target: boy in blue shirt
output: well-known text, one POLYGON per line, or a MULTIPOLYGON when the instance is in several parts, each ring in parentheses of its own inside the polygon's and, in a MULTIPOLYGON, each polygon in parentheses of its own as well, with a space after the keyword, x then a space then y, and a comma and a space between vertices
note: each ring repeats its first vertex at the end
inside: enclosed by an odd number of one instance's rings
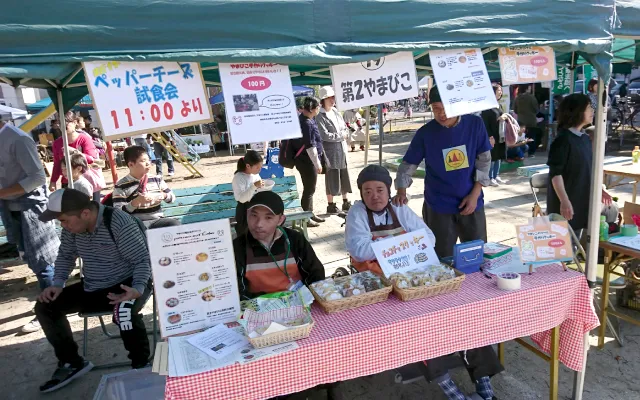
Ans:
POLYGON ((458 238, 463 242, 480 239, 487 241, 486 224, 482 187, 490 184, 489 172, 491 161, 491 145, 482 119, 473 115, 467 115, 451 118, 447 118, 437 87, 432 87, 429 97, 433 112, 434 119, 419 129, 416 133, 408 149, 398 170, 395 183, 397 194, 392 201, 398 206, 407 203, 406 188, 412 184, 412 176, 421 162, 425 161, 425 179, 423 219, 434 232, 436 239, 435 250, 439 257, 451 256, 458 238))
MULTIPOLYGON (((480 239, 487 242, 486 223, 482 187, 490 184, 489 172, 491 161, 491 146, 482 118, 472 115, 448 118, 437 87, 433 87, 429 93, 434 119, 417 131, 398 170, 395 183, 397 191, 392 203, 399 206, 407 203, 406 188, 412 184, 411 176, 421 162, 425 161, 425 180, 423 218, 436 237, 435 250, 439 257, 451 256, 458 237, 462 242, 480 239)), ((437 382, 449 400, 464 400, 468 399, 450 378, 449 370, 461 366, 465 366, 476 386, 476 391, 470 399, 495 400, 490 378, 503 370, 492 347, 486 346, 461 352, 458 356, 453 354, 426 361, 424 373, 428 380, 437 382)))

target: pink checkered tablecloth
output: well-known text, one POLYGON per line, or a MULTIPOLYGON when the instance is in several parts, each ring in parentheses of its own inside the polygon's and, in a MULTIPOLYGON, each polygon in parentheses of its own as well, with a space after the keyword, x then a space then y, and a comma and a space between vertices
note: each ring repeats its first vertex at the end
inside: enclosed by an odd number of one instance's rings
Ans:
POLYGON ((437 357, 459 351, 507 341, 516 338, 530 336, 545 352, 549 353, 550 329, 560 325, 560 361, 574 371, 582 368, 584 334, 598 326, 599 322, 584 275, 573 271, 563 271, 559 264, 542 267, 534 274, 523 276, 521 290, 513 292, 499 291, 493 281, 478 273, 467 275, 459 292, 408 302, 401 302, 393 295, 385 302, 327 316, 316 304, 312 311, 316 323, 309 338, 299 341, 300 347, 293 351, 243 365, 238 364, 187 377, 167 378, 165 398, 169 400, 188 399, 263 399, 296 392, 321 384, 347 380, 378 373, 412 363, 437 357))

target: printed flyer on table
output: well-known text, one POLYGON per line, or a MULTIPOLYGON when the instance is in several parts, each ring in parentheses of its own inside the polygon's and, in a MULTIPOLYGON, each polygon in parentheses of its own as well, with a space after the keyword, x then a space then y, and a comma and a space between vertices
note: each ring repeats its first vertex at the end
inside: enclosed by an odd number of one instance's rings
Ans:
POLYGON ((240 312, 239 296, 229 220, 225 219, 147 231, 158 311, 162 336, 166 337, 202 329, 221 323, 235 321, 240 312))

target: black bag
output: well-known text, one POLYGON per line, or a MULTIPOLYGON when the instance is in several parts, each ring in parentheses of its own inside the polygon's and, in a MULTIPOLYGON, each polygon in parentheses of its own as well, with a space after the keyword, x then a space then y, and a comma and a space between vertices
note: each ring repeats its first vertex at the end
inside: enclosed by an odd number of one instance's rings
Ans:
POLYGON ((295 166, 294 160, 301 154, 304 149, 304 145, 296 152, 294 148, 294 144, 293 140, 282 140, 280 144, 280 149, 278 161, 280 165, 281 165, 285 168, 293 169, 295 166))

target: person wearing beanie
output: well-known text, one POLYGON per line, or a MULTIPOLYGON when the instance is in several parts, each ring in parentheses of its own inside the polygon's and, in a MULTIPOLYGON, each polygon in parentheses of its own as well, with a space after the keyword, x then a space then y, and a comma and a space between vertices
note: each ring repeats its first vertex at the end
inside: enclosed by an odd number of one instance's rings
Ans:
POLYGON ((446 114, 437 86, 433 86, 429 94, 429 98, 434 118, 416 132, 397 172, 395 183, 397 193, 393 200, 395 205, 400 206, 407 203, 406 189, 412 184, 412 176, 423 160, 425 164, 423 219, 433 230, 436 237, 435 251, 440 258, 453 255, 453 248, 457 241, 465 242, 479 239, 487 242, 486 222, 482 188, 491 184, 489 173, 491 165, 491 146, 485 126, 481 118, 474 115, 466 115, 450 118, 446 114))
POLYGON ((346 247, 351 256, 354 267, 361 272, 368 270, 381 276, 382 272, 374 254, 371 244, 378 240, 425 228, 432 244, 435 244, 435 236, 425 222, 412 210, 406 206, 396 206, 391 203, 390 191, 392 179, 387 169, 378 165, 369 165, 360 172, 357 179, 357 184, 363 201, 356 201, 347 214, 345 235, 346 247))

